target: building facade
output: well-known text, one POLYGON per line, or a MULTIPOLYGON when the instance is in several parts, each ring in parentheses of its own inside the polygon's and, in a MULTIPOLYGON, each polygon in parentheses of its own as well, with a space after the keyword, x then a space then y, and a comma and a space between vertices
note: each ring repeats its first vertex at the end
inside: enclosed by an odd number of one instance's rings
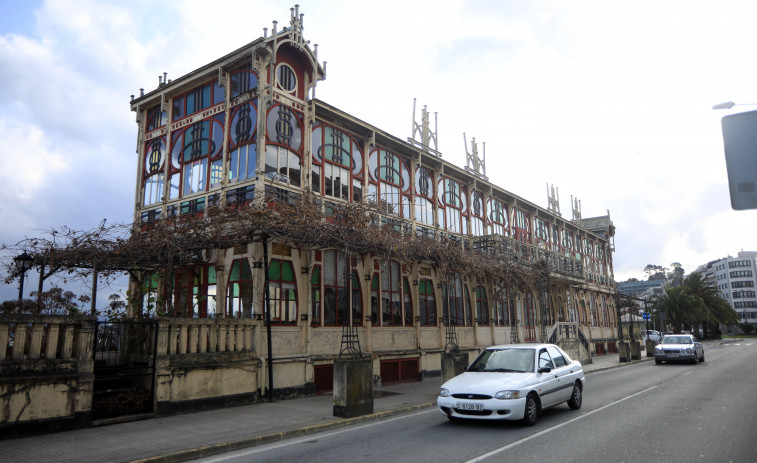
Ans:
POLYGON ((716 285, 722 298, 729 302, 738 315, 741 323, 748 323, 757 326, 757 252, 751 251, 740 251, 736 257, 728 257, 708 263, 704 270, 706 277, 716 285))
POLYGON ((563 219, 558 208, 545 209, 490 182, 474 141, 466 168, 449 163, 438 153, 425 108, 411 140, 405 141, 315 98, 316 84, 326 78, 326 69, 302 34, 302 15, 293 7, 289 27, 271 33, 180 78, 162 78, 157 88, 130 100, 138 125, 135 219, 146 231, 156 221, 204 216, 215 208, 275 207, 275 200, 294 205, 305 193, 315 196, 326 218, 334 205, 365 204, 377 211, 376 225, 392 225, 398 239, 431 238, 455 243, 465 251, 513 260, 516 270, 542 262, 549 276, 537 287, 504 287, 501 281, 447 272, 430 261, 398 259, 372 252, 356 253, 334 248, 297 249, 284 242, 255 240, 206 250, 199 262, 154 275, 144 275, 132 284, 146 289, 142 313, 150 311, 151 301, 161 299, 176 317, 249 319, 261 326, 270 318, 271 337, 258 336, 252 341, 264 371, 272 365, 275 384, 266 384, 266 375, 259 375, 259 390, 327 391, 333 362, 342 350, 347 326, 361 352, 373 356, 374 374, 386 383, 439 375, 441 356, 451 341, 471 355, 492 344, 560 340, 563 324, 578 342, 573 355, 589 362, 592 355, 615 351, 617 324, 612 258, 614 229, 610 215, 583 220, 576 209, 572 220, 563 219), (270 346, 271 360, 264 357, 270 346))

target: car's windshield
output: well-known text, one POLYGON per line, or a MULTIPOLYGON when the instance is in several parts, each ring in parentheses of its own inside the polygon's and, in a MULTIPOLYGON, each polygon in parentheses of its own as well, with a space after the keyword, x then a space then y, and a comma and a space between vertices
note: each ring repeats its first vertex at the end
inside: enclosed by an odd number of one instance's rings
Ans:
POLYGON ((693 342, 689 336, 672 336, 668 335, 663 338, 662 344, 690 344, 693 342))
POLYGON ((467 371, 472 372, 516 372, 529 373, 534 371, 534 357, 535 353, 533 349, 491 349, 483 352, 470 366, 467 371))

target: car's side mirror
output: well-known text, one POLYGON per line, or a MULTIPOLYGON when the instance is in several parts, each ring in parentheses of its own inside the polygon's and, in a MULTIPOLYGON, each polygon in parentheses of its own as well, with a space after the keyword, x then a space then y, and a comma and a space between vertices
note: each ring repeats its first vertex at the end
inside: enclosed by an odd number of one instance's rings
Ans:
POLYGON ((542 367, 538 369, 538 373, 549 373, 551 372, 551 368, 549 367, 542 367))

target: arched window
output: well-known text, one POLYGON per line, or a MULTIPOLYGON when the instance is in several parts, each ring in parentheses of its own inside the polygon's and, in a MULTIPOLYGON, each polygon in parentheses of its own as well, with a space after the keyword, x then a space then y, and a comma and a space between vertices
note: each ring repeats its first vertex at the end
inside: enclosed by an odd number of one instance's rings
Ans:
POLYGON ((332 250, 325 250, 323 254, 324 291, 323 298, 324 325, 343 325, 348 324, 348 316, 349 312, 348 307, 349 301, 347 285, 345 254, 341 252, 332 250))
POLYGON ((470 325, 470 300, 467 293, 467 288, 463 288, 462 280, 459 275, 453 275, 449 284, 444 285, 442 297, 443 315, 445 323, 450 325, 463 326, 470 325))
POLYGON ((228 143, 229 157, 229 183, 254 179, 257 165, 256 131, 257 123, 257 100, 250 100, 232 108, 228 143))
POLYGON ((267 138, 265 161, 265 176, 269 179, 297 186, 301 186, 301 160, 303 143, 302 114, 282 104, 276 104, 268 110, 266 124, 267 130, 266 134, 267 138))
POLYGON ((506 290, 495 286, 495 299, 493 302, 493 324, 496 326, 505 326, 509 325, 508 295, 506 290))
POLYGON ((167 112, 164 110, 161 111, 161 105, 156 105, 148 110, 147 113, 145 132, 149 132, 165 126, 167 122, 167 112))
POLYGON ((402 278, 401 271, 401 267, 397 261, 384 261, 381 265, 381 278, 380 282, 381 292, 381 317, 380 324, 383 326, 401 326, 404 324, 412 325, 412 306, 407 306, 410 300, 410 293, 406 278, 402 278))
POLYGON ((551 228, 550 239, 550 247, 554 252, 558 252, 560 248, 560 234, 557 225, 553 224, 551 228))
POLYGON ((488 219, 489 235, 498 235, 507 237, 510 236, 507 212, 507 209, 503 202, 489 196, 488 203, 488 219))
POLYGON ((534 220, 534 232, 536 240, 536 245, 542 248, 546 248, 548 239, 548 232, 546 224, 544 220, 537 216, 534 220))
MULTIPOLYGON (((354 270, 350 271, 347 264, 349 259, 343 252, 332 250, 325 250, 323 254, 323 326, 336 326, 362 323, 362 298, 359 278, 354 270), (351 290, 352 296, 352 311, 349 310, 349 294, 351 290)), ((320 267, 314 274, 311 283, 314 292, 318 287, 318 293, 314 293, 315 298, 320 300, 320 279, 320 267)), ((312 321, 320 324, 320 313, 317 318, 312 321)), ((352 265, 353 269, 355 265, 353 261, 352 265)))
POLYGON ((433 209, 434 189, 433 175, 431 170, 425 167, 417 166, 415 173, 415 220, 426 225, 434 225, 433 209))
POLYGON ((569 231, 564 229, 562 233, 562 248, 564 255, 569 257, 572 256, 572 252, 574 240, 573 239, 573 234, 569 231))
POLYGON ((484 223, 486 214, 485 213, 483 197, 481 193, 477 191, 472 192, 471 205, 471 231, 474 236, 483 236, 485 233, 484 223))
POLYGON ((475 288, 476 300, 476 315, 478 324, 484 326, 489 326, 489 313, 487 297, 486 291, 483 286, 478 286, 475 288))
POLYGON ((277 259, 272 259, 268 268, 268 275, 269 285, 268 290, 270 307, 271 309, 270 318, 272 322, 284 324, 295 324, 297 320, 297 296, 295 276, 291 262, 277 259))
POLYGON ((467 234, 468 199, 467 194, 462 185, 458 182, 449 178, 442 178, 439 182, 439 190, 440 194, 438 200, 439 209, 438 213, 439 223, 445 230, 455 233, 462 234, 467 234))
POLYGON ((313 128, 312 137, 312 188, 314 192, 322 192, 324 196, 328 196, 347 201, 351 199, 351 191, 353 201, 362 201, 363 155, 358 140, 339 130, 323 124, 320 124, 313 128))
POLYGON ((419 316, 421 325, 428 326, 436 325, 437 316, 435 294, 433 283, 431 279, 421 279, 419 282, 419 316))
POLYGON ((165 179, 164 168, 164 164, 166 156, 166 137, 157 137, 150 140, 145 143, 144 158, 145 160, 143 174, 144 181, 143 188, 143 206, 154 204, 162 201, 165 179))
POLYGON ((235 260, 232 264, 229 278, 227 291, 226 318, 243 318, 248 319, 252 318, 253 310, 253 284, 252 273, 247 258, 235 260))
POLYGON ((357 272, 353 270, 352 273, 352 283, 351 287, 352 295, 352 318, 349 322, 353 325, 358 325, 363 323, 363 306, 362 293, 359 276, 357 272))
POLYGON ((580 321, 582 325, 589 326, 588 317, 586 311, 586 306, 585 302, 582 298, 580 301, 580 321))
POLYGON ((322 304, 321 297, 321 268, 318 264, 313 267, 311 278, 311 323, 314 325, 319 325, 324 322, 321 319, 322 310, 321 309, 322 304))
POLYGON ((183 197, 197 193, 206 191, 210 188, 219 187, 222 177, 222 161, 224 121, 224 114, 219 114, 192 124, 173 132, 172 136, 171 159, 171 198, 183 197))
POLYGON ((525 211, 518 209, 514 209, 514 220, 513 233, 515 239, 527 243, 531 243, 531 233, 530 229, 528 216, 525 211))
POLYGON ((215 266, 201 266, 179 267, 174 270, 173 287, 174 295, 172 316, 196 318, 203 318, 216 315, 216 275, 215 266))
POLYGON ((411 189, 410 170, 406 161, 390 151, 380 148, 374 148, 369 154, 369 173, 368 196, 369 201, 378 204, 383 213, 400 216, 406 218, 410 218, 411 189))

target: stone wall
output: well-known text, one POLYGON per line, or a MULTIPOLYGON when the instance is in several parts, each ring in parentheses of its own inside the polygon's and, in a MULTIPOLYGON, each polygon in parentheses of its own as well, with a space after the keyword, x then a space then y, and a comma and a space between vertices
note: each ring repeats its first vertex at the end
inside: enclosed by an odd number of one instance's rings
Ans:
POLYGON ((92 356, 95 320, 90 318, 49 316, 13 315, 0 315, 0 438, 5 438, 28 432, 84 427, 91 425, 91 408, 94 377, 92 356))
POLYGON ((256 355, 253 342, 256 335, 256 322, 252 320, 220 319, 164 319, 159 321, 157 349, 155 363, 155 387, 154 391, 155 411, 159 414, 164 414, 250 403, 256 402, 259 398, 258 374, 261 362, 256 355))

